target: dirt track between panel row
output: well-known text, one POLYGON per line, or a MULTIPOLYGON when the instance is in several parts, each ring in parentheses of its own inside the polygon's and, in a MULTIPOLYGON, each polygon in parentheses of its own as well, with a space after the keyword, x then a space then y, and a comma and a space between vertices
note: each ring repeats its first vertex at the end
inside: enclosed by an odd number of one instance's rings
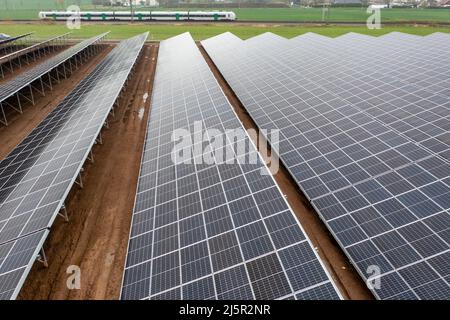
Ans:
POLYGON ((18 298, 25 299, 113 299, 119 298, 137 182, 149 108, 157 51, 157 45, 146 45, 138 62, 134 73, 115 111, 115 117, 109 116, 109 128, 102 131, 103 144, 93 148, 94 163, 85 165, 83 176, 84 189, 74 187, 66 203, 70 221, 66 223, 63 219, 57 219, 44 246, 50 266, 46 269, 40 264, 35 264, 18 298), (69 276, 66 272, 70 265, 80 266, 81 272, 81 290, 67 290, 66 282, 69 276), (144 99, 144 94, 148 94, 148 98, 144 99))
MULTIPOLYGON (((330 273, 345 299, 366 300, 370 300, 374 299, 364 282, 354 269, 337 243, 328 231, 326 227, 297 186, 295 182, 280 161, 280 168, 274 176, 277 183, 304 229, 330 273)), ((237 114, 242 123, 247 130, 252 129, 259 133, 257 126, 245 109, 204 49, 199 45, 201 51, 211 70, 214 74, 224 92, 237 114)), ((260 154, 268 161, 265 152, 260 154)), ((254 141, 255 145, 258 145, 257 141, 254 141)))

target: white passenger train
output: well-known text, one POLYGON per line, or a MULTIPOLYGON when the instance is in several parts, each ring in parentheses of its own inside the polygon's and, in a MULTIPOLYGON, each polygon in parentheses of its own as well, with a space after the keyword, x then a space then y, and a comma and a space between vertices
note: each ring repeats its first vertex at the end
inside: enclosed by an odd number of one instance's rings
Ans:
MULTIPOLYGON (((236 14, 233 12, 213 11, 215 12, 195 11, 178 11, 174 12, 154 11, 139 11, 134 13, 133 17, 135 21, 232 21, 236 20, 236 14)), ((82 21, 131 21, 132 17, 131 13, 126 11, 108 11, 104 12, 95 11, 91 12, 78 12, 82 21)), ((39 19, 49 20, 64 21, 76 14, 75 12, 57 11, 43 11, 39 13, 39 19)))

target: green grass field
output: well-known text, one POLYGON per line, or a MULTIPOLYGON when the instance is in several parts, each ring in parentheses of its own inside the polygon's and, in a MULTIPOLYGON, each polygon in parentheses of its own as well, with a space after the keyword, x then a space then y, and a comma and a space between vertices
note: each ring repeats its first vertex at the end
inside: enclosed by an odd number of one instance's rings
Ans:
MULTIPOLYGON (((294 7, 292 8, 233 8, 225 10, 235 12, 239 20, 262 21, 295 21, 299 22, 310 21, 322 21, 322 8, 306 8, 294 7)), ((77 0, 0 0, 0 19, 4 20, 25 19, 38 19, 38 12, 41 10, 64 10, 71 4, 77 3, 77 0)), ((382 21, 389 22, 450 22, 450 8, 446 9, 402 9, 383 9, 381 12, 382 21)), ((328 21, 344 22, 365 22, 368 16, 365 8, 354 7, 352 8, 330 8, 328 21)), ((90 0, 80 0, 82 10, 113 10, 109 7, 93 6, 90 0)), ((138 8, 135 10, 176 10, 170 9, 138 8)), ((125 10, 122 8, 115 8, 114 10, 125 10)))
MULTIPOLYGON (((450 28, 444 27, 437 28, 433 27, 393 26, 385 27, 379 30, 369 30, 365 27, 361 26, 323 26, 318 27, 280 26, 265 27, 261 26, 250 26, 221 24, 199 25, 185 25, 181 24, 173 25, 145 25, 141 24, 129 25, 105 24, 98 25, 90 24, 83 24, 80 30, 74 30, 72 37, 81 38, 87 38, 106 31, 112 31, 108 39, 118 40, 123 39, 148 31, 151 33, 151 40, 162 40, 189 31, 196 40, 201 40, 229 31, 244 39, 269 31, 285 37, 290 38, 308 32, 313 32, 331 37, 335 37, 350 32, 355 32, 377 36, 394 31, 402 32, 419 35, 426 35, 435 32, 443 32, 450 33, 450 28)), ((34 31, 36 37, 49 37, 69 31, 64 24, 54 24, 48 25, 29 23, 31 24, 0 24, 0 32, 12 35, 22 34, 27 32, 34 31)))

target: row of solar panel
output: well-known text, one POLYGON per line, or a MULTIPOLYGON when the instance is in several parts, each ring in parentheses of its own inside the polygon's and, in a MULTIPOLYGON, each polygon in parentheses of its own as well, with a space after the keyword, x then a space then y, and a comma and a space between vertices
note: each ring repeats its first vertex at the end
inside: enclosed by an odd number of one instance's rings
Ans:
MULTIPOLYGON (((121 299, 339 299, 340 295, 309 241, 242 126, 238 118, 190 35, 184 34, 161 42, 160 46, 151 107, 134 211, 121 299), (224 137, 224 145, 236 161, 252 155, 258 160, 252 163, 233 161, 222 164, 216 153, 212 155, 215 161, 205 162, 194 154, 181 164, 172 157, 177 148, 172 133, 181 130, 194 133, 197 125, 206 131, 213 129, 223 133, 228 129, 242 130, 241 142, 245 142, 245 153, 237 153, 234 142, 224 137)), ((197 143, 204 150, 213 138, 209 135, 204 142, 195 141, 184 150, 194 150, 197 143)))
POLYGON ((450 79, 446 71, 450 68, 450 35, 436 34, 425 37, 412 36, 395 33, 376 38, 351 33, 335 39, 309 34, 288 40, 269 33, 244 41, 228 33, 201 42, 203 46, 260 129, 276 129, 280 131, 280 141, 272 146, 299 186, 316 209, 364 279, 369 279, 368 266, 379 266, 378 278, 382 286, 373 289, 374 294, 380 299, 448 299, 450 295, 449 276, 450 254, 449 250, 450 236, 450 157, 450 79))
POLYGON ((7 63, 11 63, 12 60, 23 56, 27 54, 28 53, 32 53, 39 49, 52 46, 55 43, 66 38, 70 33, 70 32, 63 34, 43 40, 31 45, 8 54, 3 56, 0 56, 0 68, 2 66, 1 65, 7 63))
MULTIPOLYGON (((49 231, 89 153, 98 136, 140 53, 149 34, 144 34, 122 42, 107 55, 102 61, 4 160, 0 162, 0 299, 12 299, 16 297, 47 236, 49 231)), ((87 43, 93 43, 100 37, 95 37, 87 43)))
POLYGON ((1 85, 0 86, 0 103, 4 101, 18 92, 22 89, 28 86, 34 81, 38 79, 82 51, 103 39, 109 33, 107 32, 79 43, 75 45, 55 56, 50 58, 33 68, 15 77, 9 81, 1 85))

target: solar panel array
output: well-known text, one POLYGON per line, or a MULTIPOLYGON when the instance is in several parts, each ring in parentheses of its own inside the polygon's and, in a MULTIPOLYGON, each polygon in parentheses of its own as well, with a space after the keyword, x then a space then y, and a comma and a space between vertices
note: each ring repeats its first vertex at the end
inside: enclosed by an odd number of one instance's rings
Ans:
POLYGON ((29 84, 38 79, 63 63, 92 45, 98 42, 105 37, 109 33, 104 33, 81 42, 71 47, 57 55, 48 59, 35 67, 15 77, 9 81, 0 85, 0 102, 4 101, 29 85, 29 84))
POLYGON ((17 295, 38 254, 48 234, 49 230, 42 230, 24 237, 19 238, 13 241, 0 245, 0 300, 5 300, 14 299, 17 295))
POLYGON ((379 38, 350 34, 335 39, 309 34, 288 40, 269 33, 244 42, 233 38, 232 34, 224 34, 201 43, 260 129, 281 129, 280 143, 274 145, 281 160, 364 279, 374 276, 382 285, 371 289, 376 297, 382 299, 450 299, 450 293, 450 161, 450 79, 447 74, 450 67, 450 35, 438 34, 422 37, 394 33, 379 38), (369 266, 379 266, 380 275, 368 272, 369 266))
MULTIPOLYGON (((160 46, 150 114, 133 217, 121 298, 126 299, 182 299, 186 300, 225 299, 340 299, 339 294, 308 239, 250 140, 191 36, 187 33, 162 42, 160 46), (177 143, 172 138, 173 131, 183 129, 194 134, 199 122, 203 130, 220 130, 240 129, 244 134, 240 139, 246 143, 246 153, 237 155, 240 160, 249 159, 253 156, 259 161, 232 161, 223 164, 214 152, 215 161, 209 164, 203 163, 200 155, 195 155, 194 146, 188 145, 186 149, 194 152, 186 162, 178 163, 171 160, 177 143)), ((235 146, 229 137, 224 137, 225 150, 235 155, 235 146)), ((209 134, 203 143, 196 143, 206 150, 212 138, 209 134)))
POLYGON ((106 119, 126 81, 149 34, 143 34, 120 43, 14 150, 0 163, 0 299, 10 299, 16 297, 47 235, 48 231, 62 206, 96 139, 106 119))

